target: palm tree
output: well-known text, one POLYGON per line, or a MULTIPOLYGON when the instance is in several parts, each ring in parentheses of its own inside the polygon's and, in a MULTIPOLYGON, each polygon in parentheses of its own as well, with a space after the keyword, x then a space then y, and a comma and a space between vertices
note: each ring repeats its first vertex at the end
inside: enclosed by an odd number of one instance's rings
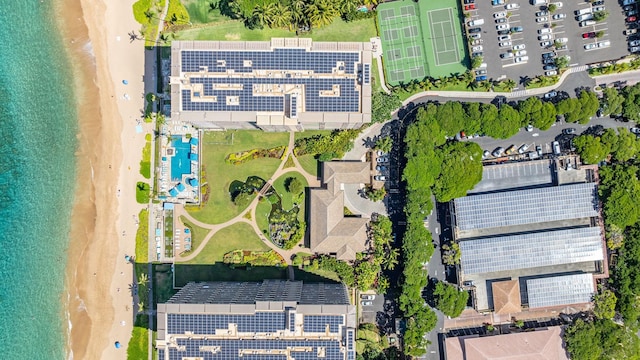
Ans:
POLYGON ((292 22, 297 27, 308 24, 305 17, 305 9, 306 5, 304 0, 293 0, 290 5, 291 16, 292 22))
POLYGON ((263 2, 262 4, 256 5, 252 13, 252 17, 255 19, 258 24, 270 26, 272 22, 275 9, 275 3, 271 3, 267 4, 263 2))
POLYGON ((474 82, 475 78, 474 74, 470 71, 466 71, 463 75, 462 73, 462 82, 467 83, 474 82))
POLYGON ((492 85, 491 81, 487 80, 483 80, 485 81, 481 81, 479 85, 481 89, 482 89, 488 92, 489 91, 492 89, 492 85))
POLYGON ((474 90, 478 88, 478 82, 476 81, 472 81, 468 83, 467 88, 471 90, 474 90))
POLYGON ((334 8, 332 4, 326 0, 312 0, 312 2, 307 6, 306 10, 306 14, 312 26, 316 27, 320 27, 328 25, 332 22, 333 18, 339 15, 338 11, 334 8))
POLYGON ((398 263, 399 252, 399 248, 391 248, 388 253, 386 257, 384 258, 383 263, 386 270, 393 270, 398 263))
POLYGON ((510 79, 506 79, 504 82, 504 85, 508 90, 510 92, 516 87, 516 83, 514 80, 510 79))
POLYGON ((138 279, 138 282, 139 286, 143 287, 147 285, 149 280, 147 274, 145 273, 141 273, 138 279))
POLYGON ((274 11, 272 17, 272 23, 273 27, 282 28, 287 26, 291 27, 292 24, 291 19, 292 12, 288 7, 280 3, 274 6, 274 11))
POLYGON ((338 11, 342 14, 347 14, 355 11, 357 7, 359 4, 359 2, 354 0, 339 0, 341 1, 337 1, 336 7, 338 11))
POLYGON ((385 293, 388 289, 390 285, 389 280, 387 277, 383 276, 379 276, 377 282, 377 289, 379 293, 385 293))
POLYGON ((136 305, 138 305, 138 312, 140 313, 144 312, 145 306, 144 302, 140 302, 136 305))

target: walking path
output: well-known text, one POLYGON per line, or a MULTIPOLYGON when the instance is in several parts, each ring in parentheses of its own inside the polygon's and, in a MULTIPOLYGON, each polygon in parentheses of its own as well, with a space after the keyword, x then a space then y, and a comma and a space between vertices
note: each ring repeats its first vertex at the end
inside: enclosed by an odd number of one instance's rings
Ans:
POLYGON ((317 177, 306 172, 299 163, 293 152, 295 145, 295 133, 291 131, 286 152, 279 166, 247 208, 235 217, 225 222, 218 224, 211 224, 205 223, 194 218, 185 210, 183 206, 175 206, 174 210, 175 218, 179 218, 183 216, 191 222, 196 225, 209 230, 209 231, 197 248, 192 250, 189 254, 185 256, 177 255, 176 258, 181 262, 192 260, 203 250, 210 240, 219 230, 238 223, 245 223, 251 226, 258 237, 267 245, 282 256, 288 265, 291 265, 292 258, 297 252, 301 250, 299 247, 289 250, 282 249, 266 238, 258 226, 256 212, 257 206, 260 199, 273 185, 274 181, 287 173, 298 172, 304 176, 308 183, 308 187, 320 187, 320 182, 317 177), (286 162, 290 156, 296 166, 284 168, 286 162), (247 214, 250 214, 251 220, 247 219, 247 214))

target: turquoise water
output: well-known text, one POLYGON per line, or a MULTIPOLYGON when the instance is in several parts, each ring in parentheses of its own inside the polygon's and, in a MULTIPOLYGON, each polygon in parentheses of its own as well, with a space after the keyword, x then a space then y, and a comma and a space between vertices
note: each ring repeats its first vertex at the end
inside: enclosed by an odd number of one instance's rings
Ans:
POLYGON ((50 0, 0 1, 0 130, 0 359, 64 359, 67 325, 62 300, 64 292, 64 271, 69 233, 69 221, 75 183, 75 157, 77 123, 69 71, 56 27, 50 0))
POLYGON ((182 137, 177 136, 172 141, 172 145, 175 149, 175 153, 171 160, 171 175, 172 181, 181 181, 183 175, 187 175, 191 173, 191 162, 189 158, 189 154, 191 150, 191 146, 189 142, 183 142, 182 137))

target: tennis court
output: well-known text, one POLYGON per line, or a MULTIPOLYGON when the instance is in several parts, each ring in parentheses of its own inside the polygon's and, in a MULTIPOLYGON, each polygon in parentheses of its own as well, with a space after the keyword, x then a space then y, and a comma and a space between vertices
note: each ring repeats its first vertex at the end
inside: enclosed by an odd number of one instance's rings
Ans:
POLYGON ((463 72, 467 70, 468 59, 463 44, 461 21, 459 15, 458 4, 456 0, 442 0, 426 2, 416 2, 409 0, 401 0, 378 5, 378 19, 383 50, 383 58, 386 77, 386 82, 392 85, 409 82, 414 79, 421 80, 427 76, 432 77, 446 76, 456 72, 463 72))

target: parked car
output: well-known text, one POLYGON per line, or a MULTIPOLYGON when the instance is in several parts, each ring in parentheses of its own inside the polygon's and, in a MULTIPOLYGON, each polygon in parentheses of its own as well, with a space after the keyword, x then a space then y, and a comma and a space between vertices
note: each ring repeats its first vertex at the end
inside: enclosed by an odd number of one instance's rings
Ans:
POLYGON ((552 38, 551 34, 545 34, 538 36, 538 40, 542 41, 543 40, 550 40, 552 38))
POLYGON ((563 134, 575 134, 576 132, 576 128, 567 128, 562 130, 563 134))
POLYGON ((525 50, 520 50, 515 52, 515 56, 523 56, 527 54, 527 51, 525 50))
POLYGON ((627 36, 631 35, 636 34, 638 30, 636 29, 628 29, 624 31, 623 34, 627 36))
POLYGON ((504 52, 506 53, 501 53, 499 56, 501 57, 499 58, 506 59, 514 57, 514 54, 510 52, 504 52))
POLYGON ((492 153, 492 154, 494 157, 498 157, 501 156, 504 151, 504 148, 502 147, 497 147, 492 153))
POLYGON ((475 70, 475 74, 478 75, 485 75, 487 74, 487 70, 481 69, 477 70, 475 70))
POLYGON ((584 21, 591 20, 593 19, 593 15, 592 13, 588 13, 576 17, 576 20, 579 21, 584 21))
POLYGON ((624 6, 633 4, 637 1, 635 0, 623 0, 622 5, 624 6))
POLYGON ((525 130, 528 132, 534 131, 532 130, 534 129, 533 125, 530 124, 526 126, 525 130))
POLYGON ((510 10, 518 9, 519 8, 519 4, 515 3, 510 3, 505 6, 505 9, 510 10))
POLYGON ((639 50, 640 52, 640 46, 636 46, 632 47, 629 47, 629 52, 634 53, 638 52, 639 50))
POLYGON ((483 76, 476 76, 476 77, 475 81, 478 82, 482 81, 487 80, 487 76, 481 75, 483 76))
POLYGON ((473 46, 472 48, 472 52, 478 52, 483 50, 483 46, 481 45, 476 45, 478 46, 473 46))
POLYGON ((604 40, 606 41, 602 41, 597 44, 598 46, 598 48, 602 48, 609 47, 611 44, 609 40, 604 40))
POLYGON ((543 41, 540 42, 540 47, 547 48, 552 45, 554 44, 551 41, 547 40, 543 41))
POLYGON ((505 1, 503 0, 492 0, 492 6, 496 6, 503 5, 505 1))
POLYGON ((554 141, 552 144, 553 153, 556 155, 560 155, 561 154, 561 150, 560 145, 558 141, 554 141))
POLYGON ((497 18, 499 19, 495 19, 495 23, 498 24, 506 23, 507 21, 507 19, 505 18, 497 18))
POLYGON ((377 150, 376 154, 378 157, 382 157, 387 155, 386 153, 381 150, 377 150))
POLYGON ((592 20, 586 20, 588 21, 583 21, 579 23, 579 26, 582 27, 591 26, 596 24, 596 22, 592 20))
POLYGON ((549 14, 549 12, 545 10, 541 10, 543 11, 539 11, 535 13, 535 16, 538 17, 548 16, 549 14))
POLYGON ((552 58, 556 56, 557 55, 553 52, 545 52, 547 53, 542 53, 542 58, 552 58))
POLYGON ((379 157, 375 160, 379 163, 386 163, 390 160, 386 157, 379 157))
POLYGON ((634 22, 638 19, 637 18, 634 14, 634 16, 630 16, 626 18, 626 21, 629 22, 634 22))
POLYGON ((470 10, 474 10, 476 9, 475 4, 464 5, 464 10, 468 11, 470 10))
POLYGON ((538 29, 538 34, 549 34, 553 31, 549 28, 541 28, 543 29, 538 29))
POLYGON ((640 40, 634 40, 629 42, 629 46, 640 46, 640 40))
POLYGON ((596 0, 598 1, 594 1, 592 4, 592 6, 595 6, 604 5, 604 0, 596 0))
POLYGON ((586 39, 589 38, 595 38, 596 36, 596 32, 586 32, 582 34, 582 38, 586 39))
POLYGON ((551 64, 555 64, 555 59, 553 58, 543 58, 542 61, 543 64, 547 65, 551 64))
POLYGON ((481 57, 483 56, 483 52, 473 52, 472 55, 472 57, 477 57, 475 56, 481 57))
POLYGON ((472 34, 475 33, 479 33, 481 32, 481 28, 477 27, 479 28, 470 28, 468 31, 468 33, 472 34))
POLYGON ((364 306, 369 306, 373 305, 373 302, 371 301, 361 301, 361 305, 364 306))
POLYGON ((487 158, 491 155, 489 151, 488 150, 484 150, 483 154, 483 158, 487 159, 485 158, 487 158))
POLYGON ((567 45, 559 45, 561 46, 556 46, 556 50, 566 50, 568 48, 567 45))
POLYGON ((475 3, 475 0, 464 0, 464 4, 470 4, 475 3))
POLYGON ((521 154, 525 153, 529 148, 531 146, 527 144, 523 144, 518 150, 518 153, 521 154))
POLYGON ((632 128, 630 128, 630 132, 634 133, 635 134, 640 134, 640 128, 634 127, 632 128))
POLYGON ((361 297, 364 300, 373 300, 375 299, 375 295, 362 294, 361 297))
POLYGON ((498 36, 498 41, 504 41, 511 40, 511 35, 500 35, 502 36, 498 36))
POLYGON ((590 44, 585 44, 584 47, 585 50, 590 50, 596 48, 597 45, 594 43, 588 43, 590 44))
POLYGON ((509 25, 507 24, 498 24, 500 25, 496 25, 496 30, 505 30, 509 29, 509 25))
MULTIPOLYGON (((637 14, 637 10, 633 9, 631 10, 626 12, 627 17, 628 16, 632 16, 637 14)), ((604 10, 604 7, 603 8, 604 10)), ((594 9, 595 11, 595 8, 594 9)))
POLYGON ((557 75, 557 70, 549 70, 544 72, 545 76, 553 76, 557 75))
POLYGON ((511 32, 514 33, 518 33, 523 32, 523 27, 519 26, 514 26, 516 27, 511 28, 511 32))
POLYGON ((563 38, 559 38, 555 39, 555 43, 562 44, 566 44, 568 42, 568 38, 564 37, 563 38))
POLYGON ((375 177, 374 175, 374 180, 379 181, 386 181, 386 176, 382 175, 376 175, 375 177))
POLYGON ((498 18, 505 18, 507 14, 505 11, 500 11, 502 12, 497 12, 493 14, 493 17, 497 19, 498 18))
POLYGON ((473 46, 483 44, 483 40, 481 39, 474 39, 476 40, 472 40, 471 45, 473 46))
POLYGON ((474 39, 479 39, 481 38, 481 34, 479 33, 473 33, 475 34, 471 34, 470 33, 469 38, 474 39))
POLYGON ((557 70, 557 67, 555 65, 549 64, 543 66, 543 70, 548 71, 553 70, 557 70))
POLYGON ((549 3, 552 4, 557 8, 555 9, 561 9, 563 7, 563 3, 561 2, 555 2, 553 3, 549 3))
POLYGON ((378 165, 380 166, 376 166, 376 170, 379 171, 386 171, 387 169, 387 167, 386 166, 378 165))
POLYGON ((544 99, 551 99, 557 96, 557 92, 555 91, 551 91, 545 94, 544 95, 544 99))
POLYGON ((516 57, 514 61, 515 61, 515 63, 527 62, 529 58, 528 56, 523 56, 519 57, 516 57))
POLYGON ((544 22, 548 21, 548 17, 546 16, 542 16, 544 17, 539 17, 534 20, 538 23, 544 22))
POLYGON ((543 154, 542 150, 542 146, 541 145, 537 145, 536 147, 536 151, 538 155, 538 156, 542 156, 543 154))
POLYGON ((510 30, 499 30, 498 29, 497 34, 503 36, 508 35, 510 34, 510 30))
POLYGON ((526 47, 526 45, 524 44, 520 44, 513 46, 513 50, 517 50, 516 51, 520 50, 524 50, 526 47))
POLYGON ((562 13, 560 14, 556 14, 552 16, 552 19, 555 20, 565 19, 566 18, 566 14, 562 13))

